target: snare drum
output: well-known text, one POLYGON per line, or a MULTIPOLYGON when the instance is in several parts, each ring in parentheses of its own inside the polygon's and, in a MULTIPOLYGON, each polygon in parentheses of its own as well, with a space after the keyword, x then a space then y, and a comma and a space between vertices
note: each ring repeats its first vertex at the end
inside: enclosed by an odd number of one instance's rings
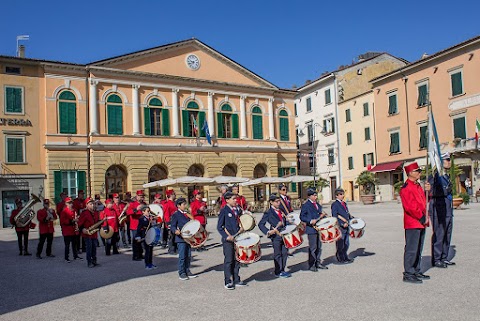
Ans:
POLYGON ((286 248, 291 249, 291 248, 295 248, 299 246, 303 243, 303 239, 297 226, 293 225, 287 225, 284 230, 280 233, 284 242, 286 248))
POLYGON ((295 225, 299 231, 300 235, 301 235, 305 234, 306 226, 306 224, 300 220, 300 212, 298 211, 294 211, 296 212, 290 213, 287 217, 287 218, 291 224, 295 225))
POLYGON ((355 238, 361 238, 363 235, 366 224, 364 220, 360 218, 354 218, 349 221, 349 233, 350 237, 355 238))
POLYGON ((160 228, 156 226, 151 226, 153 227, 149 228, 147 232, 146 231, 145 242, 146 244, 151 246, 155 246, 159 244, 160 244, 161 236, 161 230, 160 228))
POLYGON ((250 232, 245 232, 235 237, 234 241, 235 245, 235 257, 238 262, 248 264, 256 262, 261 259, 261 255, 260 238, 257 234, 250 232))
POLYGON ((254 229, 256 225, 255 219, 252 213, 248 211, 244 211, 242 215, 240 217, 240 222, 245 232, 250 231, 254 229))
POLYGON ((327 217, 329 218, 324 218, 320 220, 315 224, 317 230, 320 235, 321 242, 324 243, 329 243, 333 242, 337 240, 341 237, 341 232, 339 227, 337 218, 333 217, 327 217))
POLYGON ((202 226, 199 221, 195 220, 191 220, 185 224, 181 230, 181 236, 192 248, 196 248, 202 246, 207 240, 208 234, 206 230, 202 226))

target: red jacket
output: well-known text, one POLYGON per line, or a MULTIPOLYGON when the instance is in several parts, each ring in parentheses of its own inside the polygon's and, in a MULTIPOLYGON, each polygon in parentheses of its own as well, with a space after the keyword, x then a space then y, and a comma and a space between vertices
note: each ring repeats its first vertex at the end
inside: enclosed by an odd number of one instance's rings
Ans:
POLYGON ((236 199, 237 201, 237 205, 241 207, 242 210, 246 210, 248 205, 244 196, 242 195, 237 195, 236 199))
POLYGON ((195 199, 195 200, 190 203, 190 209, 191 213, 194 217, 194 219, 200 222, 200 224, 204 225, 206 224, 206 220, 205 213, 203 212, 199 212, 199 209, 203 206, 207 207, 206 203, 200 200, 195 199))
POLYGON ((129 207, 127 211, 127 215, 129 216, 130 222, 130 230, 137 230, 138 224, 138 220, 142 215, 141 211, 137 211, 137 207, 140 205, 146 205, 145 203, 141 203, 137 201, 130 203, 129 207))
POLYGON ((119 214, 117 214, 117 211, 112 207, 111 209, 105 208, 100 214, 100 219, 104 219, 105 218, 107 219, 105 223, 101 225, 106 227, 107 223, 114 231, 114 232, 118 232, 119 230, 118 218, 119 214))
MULTIPOLYGON (((120 202, 118 205, 114 203, 112 208, 116 211, 117 218, 118 218, 124 209, 126 205, 126 204, 120 202)), ((124 220, 124 222, 119 226, 124 226, 126 222, 126 220, 124 220)), ((127 218, 128 220, 128 215, 127 218)))
POLYGON ((65 206, 65 202, 63 200, 57 204, 56 205, 56 212, 59 213, 59 216, 63 210, 65 206))
POLYGON ((425 228, 424 224, 426 219, 426 202, 425 193, 423 189, 419 184, 407 179, 407 180, 400 190, 400 195, 404 211, 404 229, 412 229, 425 228))
POLYGON ((173 201, 169 199, 162 204, 164 213, 164 221, 168 224, 170 224, 172 214, 176 212, 177 208, 174 201, 173 201))
MULTIPOLYGON (((100 220, 99 217, 99 213, 95 211, 93 212, 88 211, 90 210, 84 210, 81 214, 78 223, 81 232, 83 228, 84 229, 87 229, 94 224, 100 220)), ((82 237, 84 238, 97 239, 98 235, 98 232, 91 234, 93 235, 86 234, 82 232, 82 237)))
POLYGON ((53 209, 49 209, 52 211, 53 220, 47 220, 48 215, 47 210, 44 208, 37 211, 37 219, 39 223, 39 234, 45 234, 54 233, 54 226, 53 221, 57 219, 58 218, 56 213, 53 209))
POLYGON ((223 193, 220 198, 220 204, 221 202, 220 209, 223 209, 227 204, 225 199, 223 195, 223 193))
POLYGON ((21 211, 22 207, 21 207, 12 211, 10 218, 10 224, 14 226, 15 226, 15 230, 20 232, 21 231, 29 231, 30 227, 30 224, 24 227, 17 227, 16 225, 15 218, 19 213, 21 211))
POLYGON ((73 200, 73 206, 77 211, 77 213, 81 213, 84 208, 85 210, 86 206, 85 199, 81 199, 77 198, 73 200))
POLYGON ((60 214, 60 223, 62 231, 62 235, 65 236, 73 236, 77 234, 75 231, 76 224, 72 221, 75 219, 76 214, 76 210, 74 209, 70 210, 68 207, 64 207, 64 208, 60 214))

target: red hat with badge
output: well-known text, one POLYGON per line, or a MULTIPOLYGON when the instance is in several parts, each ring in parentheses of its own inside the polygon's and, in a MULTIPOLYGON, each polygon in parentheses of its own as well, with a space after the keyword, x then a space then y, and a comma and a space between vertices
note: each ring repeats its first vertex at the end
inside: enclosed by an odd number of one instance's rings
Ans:
POLYGON ((408 175, 410 172, 415 171, 421 171, 420 167, 419 167, 417 162, 414 162, 404 167, 405 173, 408 175))
POLYGON ((195 196, 202 193, 200 190, 197 189, 193 191, 193 196, 195 196))
POLYGON ((70 197, 66 197, 64 201, 66 203, 73 202, 72 198, 70 197))
POLYGON ((91 202, 94 203, 95 201, 93 198, 89 197, 85 200, 85 204, 87 204, 91 202))
POLYGON ((166 191, 166 196, 169 197, 173 194, 175 193, 173 189, 169 190, 166 191))
POLYGON ((136 193, 137 196, 145 196, 144 191, 142 190, 137 190, 136 193))
POLYGON ((113 202, 113 200, 111 199, 106 199, 105 203, 106 205, 114 203, 113 202))
POLYGON ((154 197, 154 198, 158 198, 157 199, 162 197, 162 195, 158 193, 156 193, 154 197))
POLYGON ((115 193, 111 196, 114 198, 119 198, 119 194, 117 193, 115 193))

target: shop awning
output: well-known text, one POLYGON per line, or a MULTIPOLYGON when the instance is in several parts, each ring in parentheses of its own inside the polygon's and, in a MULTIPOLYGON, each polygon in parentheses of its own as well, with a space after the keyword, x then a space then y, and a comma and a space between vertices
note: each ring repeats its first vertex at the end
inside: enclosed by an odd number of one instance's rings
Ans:
POLYGON ((369 171, 373 172, 388 172, 393 171, 402 166, 403 162, 404 161, 394 161, 396 162, 391 162, 378 164, 369 171))

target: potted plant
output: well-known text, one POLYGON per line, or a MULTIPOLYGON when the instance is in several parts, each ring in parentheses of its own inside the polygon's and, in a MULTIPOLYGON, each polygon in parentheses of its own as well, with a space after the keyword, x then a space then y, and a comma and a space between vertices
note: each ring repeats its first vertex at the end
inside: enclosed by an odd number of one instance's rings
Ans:
POLYGON ((363 203, 366 204, 373 204, 375 199, 375 187, 377 183, 377 180, 372 172, 371 172, 367 170, 360 173, 356 180, 356 184, 357 184, 362 187, 361 188, 360 198, 361 198, 363 203))
POLYGON ((314 184, 314 181, 311 181, 303 183, 303 187, 308 188, 314 188, 316 185, 316 189, 319 193, 319 202, 322 203, 323 198, 321 193, 324 187, 325 188, 330 186, 330 185, 329 181, 323 178, 319 177, 317 181, 316 179, 316 184, 314 184))
POLYGON ((455 209, 459 207, 464 201, 464 199, 461 195, 457 193, 457 179, 458 175, 462 174, 463 170, 456 165, 455 166, 454 160, 454 156, 450 154, 451 163, 451 167, 449 171, 450 179, 452 186, 452 192, 453 198, 452 203, 453 201, 453 206, 455 209))
POLYGON ((400 193, 400 189, 401 189, 404 183, 404 182, 400 180, 401 181, 398 181, 393 185, 395 194, 396 197, 398 202, 400 203, 401 201, 399 193, 400 193))

